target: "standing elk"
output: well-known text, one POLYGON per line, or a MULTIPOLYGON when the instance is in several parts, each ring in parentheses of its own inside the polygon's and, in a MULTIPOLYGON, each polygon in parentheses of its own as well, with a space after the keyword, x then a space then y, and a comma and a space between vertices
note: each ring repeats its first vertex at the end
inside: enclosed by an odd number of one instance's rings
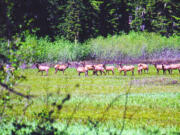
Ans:
POLYGON ((143 67, 142 66, 138 66, 138 70, 137 68, 138 72, 138 74, 142 74, 143 67))
POLYGON ((94 73, 94 65, 91 64, 87 64, 86 66, 85 64, 85 68, 89 71, 93 71, 94 73))
MULTIPOLYGON (((147 64, 140 63, 139 62, 138 67, 143 67, 142 68, 143 71, 144 70, 144 74, 146 70, 147 74, 149 69, 149 68, 147 64)), ((141 69, 141 68, 138 68, 140 69, 141 69)), ((141 71, 141 72, 142 72, 142 71, 141 71)))
POLYGON ((160 72, 158 71, 163 70, 163 74, 164 72, 162 65, 158 64, 158 66, 155 62, 154 67, 156 68, 157 72, 158 75, 159 73, 160 72))
POLYGON ((159 74, 159 71, 162 70, 163 72, 164 75, 167 69, 168 70, 170 74, 171 70, 171 69, 168 65, 160 64, 154 64, 155 67, 157 71, 157 74, 159 74))
POLYGON ((88 76, 88 70, 86 66, 85 68, 85 62, 81 63, 82 65, 83 66, 78 66, 76 69, 78 73, 79 77, 81 73, 85 73, 85 76, 88 76))
POLYGON ((58 64, 54 66, 55 70, 55 75, 58 71, 62 71, 64 75, 65 70, 69 67, 70 63, 69 62, 66 64, 60 65, 58 64))
POLYGON ((108 73, 109 74, 110 70, 114 76, 114 68, 116 67, 112 66, 106 66, 105 64, 106 75, 108 73))
POLYGON ((164 73, 165 75, 167 70, 168 71, 170 75, 172 72, 172 70, 171 65, 168 65, 162 64, 163 75, 164 73))
POLYGON ((180 64, 170 64, 171 69, 171 73, 172 75, 172 71, 175 70, 179 70, 179 74, 180 72, 180 64))
POLYGON ((45 71, 47 76, 48 74, 48 72, 50 67, 48 66, 43 66, 37 63, 36 66, 38 70, 38 72, 41 72, 43 76, 43 72, 45 71))
POLYGON ((126 76, 126 72, 128 71, 132 71, 132 75, 134 75, 134 66, 132 65, 128 65, 122 66, 122 64, 120 64, 119 68, 118 66, 118 70, 121 74, 122 71, 124 71, 124 76, 126 76))
POLYGON ((98 75, 98 72, 100 72, 101 76, 103 72, 105 76, 106 75, 105 70, 105 65, 103 64, 97 64, 99 65, 94 65, 94 69, 93 74, 96 75, 94 74, 98 75))

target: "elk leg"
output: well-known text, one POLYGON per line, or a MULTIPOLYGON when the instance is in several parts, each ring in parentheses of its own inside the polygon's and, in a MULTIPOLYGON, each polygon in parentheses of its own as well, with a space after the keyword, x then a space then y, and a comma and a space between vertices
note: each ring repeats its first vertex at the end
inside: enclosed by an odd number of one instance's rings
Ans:
POLYGON ((132 75, 134 75, 134 69, 132 72, 132 75))
POLYGON ((157 74, 159 74, 159 70, 157 68, 157 74))
POLYGON ((166 70, 163 70, 163 76, 166 72, 166 70))
POLYGON ((170 75, 171 70, 170 72, 170 69, 168 71, 170 75))
POLYGON ((126 71, 124 71, 124 76, 126 76, 126 71))
POLYGON ((114 75, 114 71, 112 71, 113 76, 114 75))
POLYGON ((56 68, 55 70, 55 74, 56 74, 58 70, 56 68))

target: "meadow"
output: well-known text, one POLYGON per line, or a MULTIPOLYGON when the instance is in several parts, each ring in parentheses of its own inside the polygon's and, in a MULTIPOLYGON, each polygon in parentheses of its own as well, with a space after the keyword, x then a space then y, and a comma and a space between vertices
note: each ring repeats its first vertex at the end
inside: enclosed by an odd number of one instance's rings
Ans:
MULTIPOLYGON (((6 110, 4 116, 12 116, 9 118, 17 118, 21 116, 29 122, 35 121, 39 119, 36 114, 44 110, 51 110, 54 103, 58 104, 62 103, 62 100, 68 95, 70 95, 70 99, 64 103, 60 111, 56 110, 53 114, 52 117, 56 119, 54 126, 60 129, 64 129, 68 122, 67 133, 72 134, 120 134, 123 127, 123 134, 180 134, 180 76, 178 71, 174 71, 172 75, 167 74, 163 76, 162 71, 157 76, 154 66, 150 66, 149 73, 144 73, 141 75, 137 75, 137 66, 133 77, 130 72, 125 76, 119 74, 117 70, 115 71, 115 75, 109 74, 111 75, 93 76, 91 70, 86 78, 83 74, 79 77, 75 69, 71 68, 67 69, 64 75, 60 72, 54 74, 55 70, 51 68, 48 76, 42 76, 41 73, 37 73, 37 69, 26 69, 18 71, 21 74, 27 76, 26 80, 19 83, 14 88, 24 93, 29 93, 35 96, 32 100, 22 99, 16 97, 10 101, 12 108, 6 110), (25 113, 23 110, 26 102, 31 103, 25 113)), ((0 131, 4 133, 5 125, 0 131)))

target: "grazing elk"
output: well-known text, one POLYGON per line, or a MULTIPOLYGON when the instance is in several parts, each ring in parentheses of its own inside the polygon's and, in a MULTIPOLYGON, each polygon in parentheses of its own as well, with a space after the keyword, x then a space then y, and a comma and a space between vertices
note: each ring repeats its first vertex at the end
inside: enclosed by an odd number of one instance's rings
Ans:
POLYGON ((60 65, 58 64, 54 66, 55 70, 55 75, 58 71, 62 71, 64 75, 65 70, 69 67, 70 63, 68 62, 69 63, 60 65))
POLYGON ((76 69, 78 73, 79 77, 81 73, 85 73, 85 76, 88 76, 88 70, 86 66, 85 68, 85 62, 81 63, 82 65, 83 66, 78 66, 76 69))
POLYGON ((98 75, 98 72, 100 72, 101 76, 103 72, 105 76, 106 75, 105 70, 105 65, 103 64, 97 64, 99 65, 94 65, 94 69, 93 74, 96 75, 94 74, 98 75))
POLYGON ((128 71, 132 71, 132 75, 134 75, 134 67, 135 66, 131 65, 126 66, 128 65, 122 66, 122 64, 120 64, 119 68, 118 66, 118 70, 121 74, 122 71, 124 71, 124 76, 126 76, 126 72, 128 71))
MULTIPOLYGON (((147 74, 149 69, 149 68, 147 64, 140 63, 139 62, 138 67, 143 67, 142 68, 143 71, 144 70, 144 74, 146 70, 147 74)), ((140 69, 141 69, 141 68, 138 68, 140 69)), ((141 72, 142 72, 142 71, 141 71, 141 72)))
POLYGON ((43 76, 43 72, 45 71, 47 76, 48 74, 48 72, 50 67, 48 66, 43 66, 37 63, 36 66, 38 70, 38 72, 41 72, 43 76))

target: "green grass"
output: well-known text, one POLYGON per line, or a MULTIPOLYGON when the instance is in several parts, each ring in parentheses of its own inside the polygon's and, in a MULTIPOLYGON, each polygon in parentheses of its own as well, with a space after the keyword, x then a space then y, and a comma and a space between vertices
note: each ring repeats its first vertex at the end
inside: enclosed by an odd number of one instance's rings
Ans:
MULTIPOLYGON (((51 104, 54 102, 61 103, 61 100, 69 93, 71 96, 70 100, 66 102, 60 112, 56 112, 52 115, 60 122, 64 122, 71 118, 74 123, 80 123, 79 127, 86 126, 86 121, 90 118, 91 120, 98 121, 102 124, 104 128, 115 125, 115 129, 120 129, 122 125, 125 100, 125 93, 129 90, 128 96, 125 132, 132 134, 136 131, 136 133, 141 131, 143 127, 154 129, 159 128, 168 132, 170 130, 178 132, 180 128, 180 76, 178 71, 173 72, 173 75, 162 75, 162 72, 157 76, 155 69, 151 66, 148 74, 138 75, 136 70, 133 77, 130 72, 126 76, 120 75, 116 69, 115 76, 111 75, 93 76, 91 71, 88 77, 86 77, 82 74, 79 78, 75 69, 67 69, 64 75, 59 72, 55 75, 54 73, 54 69, 50 69, 49 76, 43 76, 39 73, 37 73, 37 69, 29 69, 18 71, 22 74, 27 76, 28 79, 18 84, 15 88, 24 93, 30 92, 32 94, 37 96, 33 99, 32 98, 33 103, 27 110, 25 116, 28 120, 32 121, 36 118, 33 113, 37 113, 44 109, 48 109, 52 108, 51 104), (109 104, 113 105, 106 111, 105 111, 109 104), (112 102, 118 95, 122 95, 113 102, 112 102), (174 85, 173 81, 178 81, 174 85), (74 115, 73 112, 76 107, 74 115)), ((10 101, 14 109, 10 109, 5 112, 7 116, 16 117, 21 116, 23 113, 24 104, 26 99, 19 100, 16 97, 10 101)))

